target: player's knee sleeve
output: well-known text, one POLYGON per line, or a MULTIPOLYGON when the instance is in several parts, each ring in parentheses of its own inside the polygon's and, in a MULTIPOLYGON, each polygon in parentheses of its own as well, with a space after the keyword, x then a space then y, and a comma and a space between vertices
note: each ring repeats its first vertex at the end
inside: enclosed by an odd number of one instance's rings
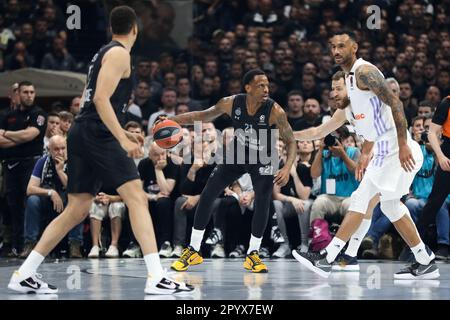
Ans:
POLYGON ((102 221, 106 215, 107 210, 107 206, 101 205, 97 203, 94 202, 91 206, 89 213, 90 218, 96 219, 97 220, 102 221))
POLYGON ((403 216, 409 212, 406 206, 398 200, 389 200, 385 201, 381 201, 380 203, 380 207, 383 213, 391 222, 395 222, 402 218, 403 216))
POLYGON ((125 204, 122 202, 114 202, 110 204, 108 210, 109 218, 112 219, 116 218, 117 217, 123 218, 125 210, 125 204))
POLYGON ((359 213, 363 215, 366 213, 370 199, 370 195, 367 193, 358 188, 358 189, 353 192, 350 198, 350 204, 348 208, 348 211, 359 213))

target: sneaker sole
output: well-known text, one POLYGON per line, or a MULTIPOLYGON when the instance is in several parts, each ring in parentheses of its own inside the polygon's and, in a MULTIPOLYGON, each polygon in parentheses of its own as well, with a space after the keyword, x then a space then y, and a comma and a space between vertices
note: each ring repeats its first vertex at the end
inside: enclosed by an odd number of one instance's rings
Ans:
POLYGON ((191 294, 195 292, 195 289, 190 291, 180 290, 176 291, 178 290, 161 289, 154 288, 150 289, 146 289, 144 290, 145 294, 152 295, 184 295, 191 294))
POLYGON ((25 294, 29 294, 33 293, 38 294, 53 294, 58 293, 58 289, 49 289, 51 288, 43 289, 35 289, 22 287, 20 284, 11 284, 11 283, 7 285, 9 289, 19 293, 25 294))
POLYGON ((430 273, 422 274, 424 275, 415 276, 411 274, 394 274, 394 279, 401 280, 432 280, 436 279, 440 277, 439 269, 437 269, 430 273))
POLYGON ((360 266, 358 265, 347 265, 344 267, 342 267, 338 265, 333 265, 332 267, 332 271, 350 272, 359 272, 360 270, 360 266))
POLYGON ((330 272, 323 271, 322 269, 316 267, 308 260, 299 255, 294 249, 292 252, 292 254, 295 259, 308 269, 313 272, 324 278, 328 278, 330 273, 330 272))

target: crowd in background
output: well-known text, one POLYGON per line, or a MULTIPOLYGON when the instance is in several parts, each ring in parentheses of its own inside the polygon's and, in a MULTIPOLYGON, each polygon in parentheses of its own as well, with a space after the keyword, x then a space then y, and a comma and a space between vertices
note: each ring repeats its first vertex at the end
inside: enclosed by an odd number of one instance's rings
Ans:
MULTIPOLYGON (((359 43, 358 55, 376 65, 390 81, 391 87, 402 101, 412 137, 421 144, 425 162, 404 200, 416 222, 430 192, 436 166, 432 150, 423 132, 427 130, 436 106, 450 91, 450 72, 449 1, 369 1, 382 9, 378 29, 367 29, 368 1, 203 0, 194 2, 194 30, 185 49, 166 39, 153 52, 151 46, 136 45, 132 53, 136 79, 134 92, 129 104, 125 129, 146 135, 146 156, 136 163, 148 197, 161 257, 179 256, 188 241, 194 213, 202 190, 214 165, 206 163, 232 136, 231 120, 225 115, 212 122, 202 126, 204 164, 183 163, 184 153, 191 151, 196 134, 190 126, 183 129, 183 143, 173 150, 160 149, 151 139, 151 127, 159 114, 171 115, 209 108, 222 97, 242 92, 242 77, 246 71, 260 67, 269 77, 271 98, 284 107, 293 130, 301 130, 327 122, 336 109, 330 96, 331 78, 336 69, 328 48, 328 35, 345 27, 355 31, 359 43), (196 174, 192 177, 187 174, 191 166, 196 174)), ((346 212, 351 194, 359 185, 354 176, 354 167, 358 160, 361 142, 349 123, 334 133, 338 141, 329 144, 322 141, 298 142, 298 157, 287 186, 274 190, 270 219, 263 241, 261 257, 287 258, 292 248, 319 250, 327 245, 346 212), (328 190, 326 179, 336 179, 336 190, 328 190)), ((79 109, 81 96, 76 96, 69 105, 40 106, 48 112, 40 111, 31 125, 39 129, 34 138, 43 141, 40 155, 33 151, 34 163, 24 186, 14 190, 14 197, 21 191, 24 205, 11 207, 11 189, 4 178, 1 203, 3 255, 26 257, 47 223, 61 212, 66 201, 64 167, 67 157, 64 137, 79 109), (45 124, 39 125, 39 115, 45 118, 45 124)), ((64 18, 65 7, 58 1, 45 0, 33 1, 8 0, 0 3, 0 71, 31 67, 56 70, 85 71, 86 63, 106 39, 106 26, 97 21, 98 41, 95 47, 81 50, 72 44, 78 38, 65 29, 64 18)), ((125 206, 115 191, 105 189, 97 196, 88 221, 71 231, 68 238, 68 255, 72 257, 140 257, 140 250, 132 235, 125 206)), ((213 218, 205 235, 204 253, 213 257, 243 257, 249 236, 254 194, 250 178, 243 176, 227 188, 215 204, 213 218)), ((378 207, 374 211, 373 222, 359 253, 360 257, 397 259, 405 245, 378 207)), ((438 253, 437 258, 447 259, 449 239, 448 204, 441 209, 435 224, 431 226, 427 241, 438 253)), ((23 83, 11 87, 11 103, 2 109, 0 130, 8 130, 8 112, 34 106, 26 92, 33 84, 23 83)), ((169 31, 175 19, 169 3, 162 1, 152 1, 153 25, 169 31)), ((8 146, 0 141, 4 177, 16 159, 7 150, 25 145, 8 146)), ((281 140, 277 145, 282 163, 284 146, 281 140)), ((92 5, 94 12, 102 12, 101 4, 92 5)))

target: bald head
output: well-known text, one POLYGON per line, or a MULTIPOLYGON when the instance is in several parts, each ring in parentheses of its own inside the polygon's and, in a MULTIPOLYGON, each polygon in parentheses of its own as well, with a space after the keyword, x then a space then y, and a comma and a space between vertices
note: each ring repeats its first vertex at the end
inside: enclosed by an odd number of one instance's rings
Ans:
POLYGON ((150 145, 149 152, 149 157, 155 165, 158 161, 162 160, 166 160, 167 156, 167 151, 156 144, 156 142, 154 142, 150 145))
POLYGON ((49 140, 49 151, 52 157, 52 158, 59 157, 66 159, 66 153, 67 145, 66 140, 63 136, 59 135, 53 135, 49 140))

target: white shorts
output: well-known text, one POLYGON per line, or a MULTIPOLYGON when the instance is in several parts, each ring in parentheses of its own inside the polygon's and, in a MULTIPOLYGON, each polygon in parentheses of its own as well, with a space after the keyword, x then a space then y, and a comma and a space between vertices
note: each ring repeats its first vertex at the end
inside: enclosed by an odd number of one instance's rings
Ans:
POLYGON ((354 212, 365 213, 367 209, 369 201, 378 193, 380 194, 380 201, 398 200, 403 196, 409 193, 410 188, 415 176, 422 166, 423 160, 423 155, 420 147, 418 143, 412 140, 408 139, 408 144, 411 149, 413 157, 415 161, 415 166, 413 172, 406 172, 400 165, 398 149, 390 153, 388 148, 389 142, 395 143, 395 141, 390 141, 379 143, 375 151, 375 156, 371 161, 359 186, 352 195, 352 199, 349 210, 354 212))

